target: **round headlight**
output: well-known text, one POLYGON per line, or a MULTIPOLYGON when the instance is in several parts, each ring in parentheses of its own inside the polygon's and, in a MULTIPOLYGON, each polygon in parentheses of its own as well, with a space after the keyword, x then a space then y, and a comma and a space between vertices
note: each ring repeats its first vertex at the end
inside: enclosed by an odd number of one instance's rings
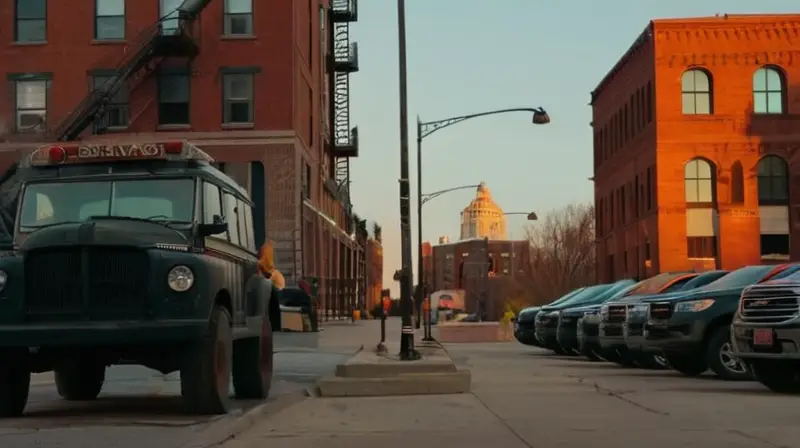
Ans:
POLYGON ((189 290, 192 286, 194 282, 194 275, 189 267, 180 265, 181 266, 176 266, 169 271, 167 281, 170 288, 177 292, 183 292, 189 290))
POLYGON ((0 270, 0 291, 4 290, 5 287, 7 283, 7 273, 4 271, 0 270))

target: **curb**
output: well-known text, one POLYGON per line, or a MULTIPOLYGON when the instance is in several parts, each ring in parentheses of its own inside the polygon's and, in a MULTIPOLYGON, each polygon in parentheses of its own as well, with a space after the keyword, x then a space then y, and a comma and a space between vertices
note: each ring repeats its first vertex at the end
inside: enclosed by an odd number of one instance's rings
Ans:
POLYGON ((313 396, 309 389, 305 388, 300 390, 280 395, 273 401, 258 405, 244 412, 232 419, 223 416, 212 422, 205 428, 200 431, 188 443, 182 444, 180 448, 210 448, 220 446, 252 428, 261 420, 269 416, 277 414, 313 396))

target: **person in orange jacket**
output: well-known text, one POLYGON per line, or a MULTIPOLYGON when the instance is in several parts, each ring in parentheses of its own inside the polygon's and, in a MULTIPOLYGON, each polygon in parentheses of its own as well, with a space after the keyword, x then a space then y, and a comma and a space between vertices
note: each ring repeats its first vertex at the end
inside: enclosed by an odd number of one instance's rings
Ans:
POLYGON ((260 272, 267 278, 271 279, 276 288, 281 289, 285 288, 285 279, 281 272, 274 267, 274 244, 270 241, 268 241, 260 248, 259 263, 258 263, 260 272))

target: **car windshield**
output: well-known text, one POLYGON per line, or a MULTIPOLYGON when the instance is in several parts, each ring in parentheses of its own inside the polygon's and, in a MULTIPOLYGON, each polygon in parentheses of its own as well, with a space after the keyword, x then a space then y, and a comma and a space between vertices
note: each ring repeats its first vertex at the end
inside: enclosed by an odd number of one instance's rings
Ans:
POLYGON ((627 291, 626 295, 637 295, 650 294, 662 292, 662 290, 668 283, 685 274, 671 273, 666 273, 657 275, 642 281, 635 285, 635 287, 627 291))
POLYGON ((672 291, 687 291, 704 286, 728 274, 724 271, 716 271, 712 272, 705 273, 698 275, 679 287, 672 291))
POLYGON ((23 231, 66 222, 80 222, 95 216, 108 216, 160 220, 175 222, 192 222, 194 215, 195 191, 193 178, 181 179, 99 181, 81 182, 35 183, 27 185, 24 193, 20 218, 20 227, 23 231))
POLYGON ((622 280, 613 284, 605 291, 601 294, 597 295, 592 302, 599 303, 617 299, 627 296, 630 292, 638 283, 635 283, 631 280, 622 280))
POLYGON ((566 294, 548 305, 552 306, 557 305, 558 305, 568 300, 569 300, 576 295, 582 292, 582 291, 586 289, 582 287, 574 290, 566 294))
POLYGON ((728 289, 744 287, 759 282, 764 276, 775 268, 775 266, 749 266, 731 272, 701 288, 701 289, 706 290, 728 289))
POLYGON ((613 285, 609 284, 604 284, 600 285, 597 285, 585 288, 580 292, 569 299, 565 301, 558 304, 560 306, 571 305, 581 303, 594 297, 610 288, 613 285))

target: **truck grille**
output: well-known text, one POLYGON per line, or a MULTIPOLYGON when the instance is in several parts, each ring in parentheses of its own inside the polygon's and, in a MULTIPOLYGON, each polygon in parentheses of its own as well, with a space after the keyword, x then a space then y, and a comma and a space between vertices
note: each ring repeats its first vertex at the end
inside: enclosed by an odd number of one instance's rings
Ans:
POLYGON ((668 303, 650 303, 649 306, 649 312, 648 314, 651 319, 661 320, 664 319, 668 319, 672 316, 673 310, 672 304, 668 303))
POLYGON ((149 259, 147 253, 141 250, 111 247, 49 249, 30 252, 25 257, 25 293, 26 311, 29 316, 49 316, 78 315, 98 320, 119 318, 122 313, 130 318, 133 313, 141 313, 145 310, 149 281, 149 259))
POLYGON ((740 300, 740 317, 742 321, 754 323, 780 323, 796 317, 800 311, 800 295, 795 290, 784 285, 760 285, 748 289, 744 291, 740 300))
POLYGON ((626 311, 626 305, 609 305, 608 310, 608 322, 613 323, 621 323, 625 321, 626 311))

